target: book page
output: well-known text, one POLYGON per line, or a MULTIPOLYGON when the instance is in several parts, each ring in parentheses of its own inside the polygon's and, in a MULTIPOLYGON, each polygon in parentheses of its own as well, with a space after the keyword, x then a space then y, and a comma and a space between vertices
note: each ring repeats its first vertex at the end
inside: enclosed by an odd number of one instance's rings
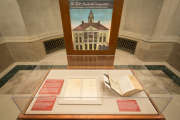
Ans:
POLYGON ((120 77, 120 83, 119 83, 122 94, 126 94, 125 93, 134 89, 135 89, 135 88, 131 82, 131 81, 129 77, 130 76, 124 76, 120 77))
POLYGON ((111 89, 109 77, 108 78, 105 74, 103 77, 104 78, 104 82, 105 86, 111 89))
POLYGON ((67 86, 65 90, 64 96, 62 97, 81 97, 81 79, 69 79, 66 81, 67 83, 66 82, 67 86))
POLYGON ((114 81, 116 80, 109 79, 110 81, 110 85, 112 89, 121 95, 123 94, 121 91, 119 83, 119 81, 114 81))
POLYGON ((110 80, 111 88, 117 92, 121 95, 123 96, 124 94, 135 89, 135 88, 131 82, 130 78, 128 77, 130 76, 121 76, 121 78, 120 76, 118 80, 111 79, 111 76, 109 80, 110 80))
POLYGON ((82 82, 83 82, 82 89, 82 97, 98 97, 97 92, 97 90, 96 79, 83 79, 82 82))
POLYGON ((132 75, 129 76, 129 77, 132 83, 135 87, 135 88, 139 90, 143 90, 143 88, 137 79, 132 75))

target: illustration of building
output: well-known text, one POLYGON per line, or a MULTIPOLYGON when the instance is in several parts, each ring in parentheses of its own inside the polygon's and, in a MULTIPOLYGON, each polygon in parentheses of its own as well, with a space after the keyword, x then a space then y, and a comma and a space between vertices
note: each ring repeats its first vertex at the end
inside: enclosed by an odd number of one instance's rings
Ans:
POLYGON ((103 25, 102 25, 100 21, 96 22, 94 22, 94 15, 92 11, 93 10, 91 10, 88 17, 88 21, 87 23, 83 21, 82 22, 79 26, 75 27, 72 31, 72 33, 74 48, 76 50, 104 50, 108 48, 109 42, 110 30, 106 27, 103 25))

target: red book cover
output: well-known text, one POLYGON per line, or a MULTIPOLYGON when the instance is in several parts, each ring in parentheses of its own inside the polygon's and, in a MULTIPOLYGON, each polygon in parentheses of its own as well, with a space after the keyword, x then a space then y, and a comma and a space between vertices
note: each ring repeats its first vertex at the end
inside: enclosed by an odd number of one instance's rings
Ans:
POLYGON ((54 96, 40 96, 42 97, 38 97, 35 102, 31 110, 34 111, 51 111, 53 107, 56 100, 56 97, 54 96))
POLYGON ((127 112, 140 112, 140 109, 136 101, 137 100, 117 100, 118 107, 120 112, 124 112, 122 111, 127 112))
POLYGON ((46 80, 44 84, 39 93, 40 94, 56 94, 56 95, 60 93, 62 87, 64 82, 64 80, 53 80, 47 79, 49 80, 46 80))

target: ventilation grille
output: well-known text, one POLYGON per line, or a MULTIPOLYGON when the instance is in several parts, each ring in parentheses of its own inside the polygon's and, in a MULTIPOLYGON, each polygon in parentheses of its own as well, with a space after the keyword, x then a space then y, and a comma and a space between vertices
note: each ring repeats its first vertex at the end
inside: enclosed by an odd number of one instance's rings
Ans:
POLYGON ((136 45, 137 45, 137 41, 126 39, 122 38, 118 38, 118 42, 117 47, 119 49, 121 49, 125 51, 129 52, 133 54, 135 53, 136 45))
POLYGON ((65 38, 59 38, 50 40, 44 42, 45 49, 47 54, 55 51, 59 49, 64 49, 65 48, 64 39, 65 38))

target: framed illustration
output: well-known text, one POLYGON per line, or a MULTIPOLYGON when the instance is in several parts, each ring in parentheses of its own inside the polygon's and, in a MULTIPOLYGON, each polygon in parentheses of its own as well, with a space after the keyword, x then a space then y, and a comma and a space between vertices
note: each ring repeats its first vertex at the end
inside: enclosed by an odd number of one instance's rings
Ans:
POLYGON ((117 39, 119 30, 122 11, 123 4, 123 0, 60 0, 60 6, 62 21, 64 33, 64 37, 66 46, 66 50, 68 55, 113 55, 115 54, 116 44, 117 39))

